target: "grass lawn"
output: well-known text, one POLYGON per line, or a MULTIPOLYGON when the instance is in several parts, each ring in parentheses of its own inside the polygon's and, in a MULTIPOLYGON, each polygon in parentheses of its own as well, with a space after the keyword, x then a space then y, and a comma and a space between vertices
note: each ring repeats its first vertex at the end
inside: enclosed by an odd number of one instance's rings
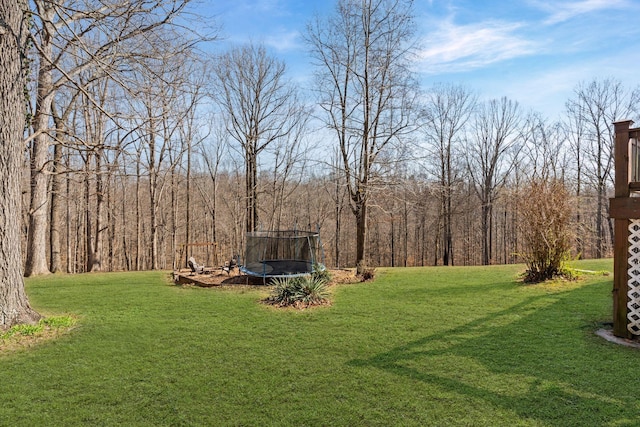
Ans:
MULTIPOLYGON (((119 425, 356 426, 640 426, 640 351, 608 343, 593 333, 611 318, 611 276, 591 275, 578 282, 532 286, 516 283, 523 266, 488 267, 379 269, 376 282, 333 287, 333 306, 302 311, 280 310, 258 303, 268 292, 259 288, 197 288, 172 286, 161 272, 60 275, 27 280, 27 289, 32 305, 44 315, 78 315, 77 327, 57 340, 0 356, 0 425, 23 426, 119 425)), ((612 270, 612 260, 576 262, 580 269, 612 270)))

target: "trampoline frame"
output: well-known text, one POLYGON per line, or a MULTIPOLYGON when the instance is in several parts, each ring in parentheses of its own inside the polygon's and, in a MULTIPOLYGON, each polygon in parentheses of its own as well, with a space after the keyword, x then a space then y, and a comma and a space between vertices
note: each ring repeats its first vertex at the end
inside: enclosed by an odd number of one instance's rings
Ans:
POLYGON ((318 270, 324 270, 323 250, 319 232, 292 230, 280 230, 278 231, 262 231, 250 232, 246 234, 245 254, 240 271, 248 276, 264 278, 290 278, 309 275, 318 270), (285 254, 290 256, 279 256, 285 254))

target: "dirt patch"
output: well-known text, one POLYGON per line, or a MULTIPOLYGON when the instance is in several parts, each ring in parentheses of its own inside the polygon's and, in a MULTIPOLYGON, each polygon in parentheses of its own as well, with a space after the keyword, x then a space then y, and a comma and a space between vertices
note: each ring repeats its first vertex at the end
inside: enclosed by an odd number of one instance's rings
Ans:
MULTIPOLYGON (((175 284, 188 285, 194 285, 202 287, 212 287, 234 285, 263 285, 264 283, 262 278, 248 276, 240 273, 239 271, 235 270, 228 273, 222 270, 216 270, 202 274, 196 274, 192 273, 188 270, 173 271, 173 280, 175 284)), ((356 283, 360 281, 356 276, 354 269, 329 269, 331 276, 331 280, 330 285, 337 284, 341 284, 356 283)))

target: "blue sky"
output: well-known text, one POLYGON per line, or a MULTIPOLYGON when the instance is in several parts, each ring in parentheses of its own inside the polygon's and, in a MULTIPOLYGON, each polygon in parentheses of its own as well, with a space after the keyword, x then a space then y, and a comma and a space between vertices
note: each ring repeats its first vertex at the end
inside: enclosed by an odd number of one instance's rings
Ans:
MULTIPOLYGON (((550 119, 558 118, 577 84, 597 78, 617 78, 629 89, 640 85, 640 25, 636 22, 640 12, 640 0, 415 0, 417 30, 421 49, 415 67, 425 88, 440 82, 462 83, 478 93, 482 100, 506 96, 517 101, 526 109, 538 111, 550 119)), ((196 9, 204 15, 213 16, 225 40, 214 42, 212 49, 219 50, 246 42, 263 43, 272 54, 286 61, 289 77, 307 88, 311 82, 313 69, 302 37, 306 25, 315 13, 326 15, 333 12, 336 0, 222 0, 213 2, 203 0, 196 9)))

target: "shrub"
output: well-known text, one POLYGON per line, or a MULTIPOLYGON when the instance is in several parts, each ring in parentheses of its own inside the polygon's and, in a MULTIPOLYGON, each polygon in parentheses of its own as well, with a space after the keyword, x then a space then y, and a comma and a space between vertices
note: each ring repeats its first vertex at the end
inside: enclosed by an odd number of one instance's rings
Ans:
POLYGON ((532 182, 520 196, 521 214, 520 230, 524 240, 524 248, 523 257, 527 267, 524 277, 525 282, 536 283, 558 276, 566 277, 571 276, 563 264, 570 258, 571 236, 570 228, 572 211, 570 194, 562 183, 558 181, 537 180, 532 182))
POLYGON ((327 303, 329 298, 328 281, 324 276, 318 277, 311 275, 292 278, 277 278, 272 283, 274 286, 272 293, 265 301, 268 303, 282 307, 287 306, 293 306, 301 308, 308 307, 314 305, 319 305, 327 303))

